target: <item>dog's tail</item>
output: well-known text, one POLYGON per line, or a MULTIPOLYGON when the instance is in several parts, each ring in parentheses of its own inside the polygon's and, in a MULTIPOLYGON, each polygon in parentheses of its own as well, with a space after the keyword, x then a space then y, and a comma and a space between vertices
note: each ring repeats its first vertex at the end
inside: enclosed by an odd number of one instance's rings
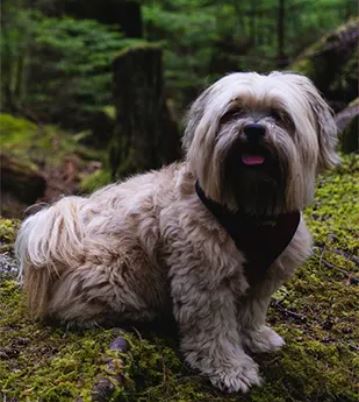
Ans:
POLYGON ((46 315, 51 285, 62 272, 76 264, 82 253, 84 232, 80 217, 80 210, 84 200, 80 197, 65 197, 53 205, 38 212, 24 221, 19 231, 15 246, 15 251, 20 264, 19 278, 23 281, 31 314, 37 318, 46 315))

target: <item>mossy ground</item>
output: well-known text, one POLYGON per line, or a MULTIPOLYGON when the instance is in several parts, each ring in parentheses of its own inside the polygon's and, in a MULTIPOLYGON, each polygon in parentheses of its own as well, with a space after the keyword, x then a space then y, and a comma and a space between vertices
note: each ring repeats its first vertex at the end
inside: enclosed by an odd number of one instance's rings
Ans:
POLYGON ((17 220, 0 218, 0 253, 10 252, 12 249, 12 244, 14 243, 16 236, 16 232, 19 225, 19 221, 17 220))
MULTIPOLYGON (((107 184, 110 180, 110 172, 106 170, 107 158, 106 148, 92 147, 85 145, 90 132, 71 133, 63 130, 56 126, 35 124, 29 120, 8 114, 0 114, 1 146, 0 155, 2 159, 3 167, 8 169, 4 181, 4 192, 1 204, 1 213, 5 216, 23 216, 22 211, 37 199, 46 202, 50 202, 64 194, 81 193, 88 193, 100 186, 107 184), (45 180, 46 184, 45 189, 36 187, 31 181, 33 177, 45 180), (28 188, 25 184, 27 180, 29 184, 28 188), (33 187, 36 195, 33 195, 33 187), (29 200, 34 196, 35 200, 29 200)), ((112 113, 110 109, 105 113, 112 113)))
POLYGON ((359 399, 357 391, 359 366, 358 349, 359 329, 358 314, 358 267, 359 197, 359 156, 344 157, 342 166, 319 180, 315 202, 306 212, 307 221, 314 236, 315 244, 313 257, 299 270, 294 278, 276 293, 269 314, 269 320, 277 331, 286 339, 287 344, 280 353, 255 356, 265 380, 263 387, 254 389, 247 395, 225 395, 211 387, 206 380, 185 367, 178 352, 176 337, 162 334, 154 329, 128 330, 124 336, 129 344, 129 352, 123 354, 109 350, 109 343, 120 333, 120 329, 107 329, 99 328, 83 331, 69 330, 31 321, 27 315, 20 287, 11 279, 2 280, 0 287, 0 392, 4 400, 33 401, 91 401, 94 384, 101 378, 109 378, 116 386, 111 398, 107 399, 120 401, 217 402, 222 401, 285 402, 289 401, 324 402, 328 401, 353 402, 359 399), (110 359, 114 362, 110 369, 107 363, 110 359), (120 374, 121 381, 115 382, 120 374))
POLYGON ((87 160, 91 159, 95 159, 99 157, 99 152, 84 146, 82 146, 80 142, 87 133, 70 134, 62 130, 55 126, 47 125, 38 125, 33 123, 28 120, 8 114, 0 114, 1 142, 1 151, 20 160, 36 169, 40 166, 42 168, 46 165, 55 166, 60 164, 67 155, 75 153, 87 160))

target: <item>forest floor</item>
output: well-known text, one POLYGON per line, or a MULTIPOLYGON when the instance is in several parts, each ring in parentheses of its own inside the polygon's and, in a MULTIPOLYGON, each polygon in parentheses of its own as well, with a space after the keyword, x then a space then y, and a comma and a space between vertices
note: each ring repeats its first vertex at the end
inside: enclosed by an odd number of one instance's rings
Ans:
POLYGON ((279 290, 274 296, 269 313, 269 322, 288 342, 280 352, 268 355, 256 355, 255 359, 260 365, 264 383, 262 387, 255 387, 246 395, 236 394, 226 395, 213 388, 207 380, 185 366, 178 351, 177 335, 162 323, 161 328, 128 328, 124 331, 118 328, 97 328, 81 331, 33 321, 28 316, 21 287, 15 279, 17 269, 12 249, 18 221, 1 218, 0 226, 0 399, 4 401, 71 401, 202 402, 236 401, 273 402, 303 401, 308 402, 353 402, 359 400, 358 389, 359 360, 358 355, 359 324, 358 320, 359 280, 358 276, 359 190, 359 156, 344 156, 342 165, 334 171, 320 178, 314 203, 304 213, 315 240, 313 256, 297 272, 294 278, 279 290), (122 346, 115 348, 109 346, 116 338, 122 346))

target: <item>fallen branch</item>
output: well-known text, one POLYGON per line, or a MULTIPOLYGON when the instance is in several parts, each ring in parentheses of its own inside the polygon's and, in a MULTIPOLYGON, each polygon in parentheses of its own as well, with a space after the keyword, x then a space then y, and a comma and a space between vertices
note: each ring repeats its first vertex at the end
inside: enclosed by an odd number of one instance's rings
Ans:
POLYGON ((337 254, 342 256, 349 260, 355 264, 359 267, 359 257, 356 256, 345 252, 345 251, 339 249, 333 248, 330 250, 337 254))
POLYGON ((340 272, 347 277, 350 283, 351 284, 355 284, 355 285, 359 283, 359 279, 354 276, 353 276, 352 272, 348 272, 348 271, 341 267, 339 267, 329 262, 323 258, 322 257, 321 262, 322 264, 327 267, 331 269, 334 269, 340 272))
POLYGON ((274 301, 273 304, 274 307, 286 316, 289 317, 294 318, 294 319, 303 323, 307 321, 307 317, 291 310, 289 310, 284 307, 283 306, 280 301, 274 301))

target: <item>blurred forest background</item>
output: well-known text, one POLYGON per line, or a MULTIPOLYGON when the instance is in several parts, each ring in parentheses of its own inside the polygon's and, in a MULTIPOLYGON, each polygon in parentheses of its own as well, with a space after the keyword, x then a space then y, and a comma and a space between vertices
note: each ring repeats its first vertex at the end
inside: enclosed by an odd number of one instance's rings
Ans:
POLYGON ((346 153, 358 150, 357 125, 359 104, 357 98, 357 43, 359 35, 356 0, 255 0, 248 2, 233 0, 153 0, 141 1, 101 0, 3 0, 1 18, 1 105, 0 128, 2 135, 1 165, 2 185, 2 214, 6 216, 22 216, 23 208, 37 201, 50 201, 62 194, 86 193, 110 181, 132 173, 158 167, 180 157, 180 136, 185 110, 202 89, 224 74, 234 71, 252 71, 267 72, 277 69, 290 69, 308 75, 324 94, 337 114, 338 125, 342 131, 341 146, 346 153))

